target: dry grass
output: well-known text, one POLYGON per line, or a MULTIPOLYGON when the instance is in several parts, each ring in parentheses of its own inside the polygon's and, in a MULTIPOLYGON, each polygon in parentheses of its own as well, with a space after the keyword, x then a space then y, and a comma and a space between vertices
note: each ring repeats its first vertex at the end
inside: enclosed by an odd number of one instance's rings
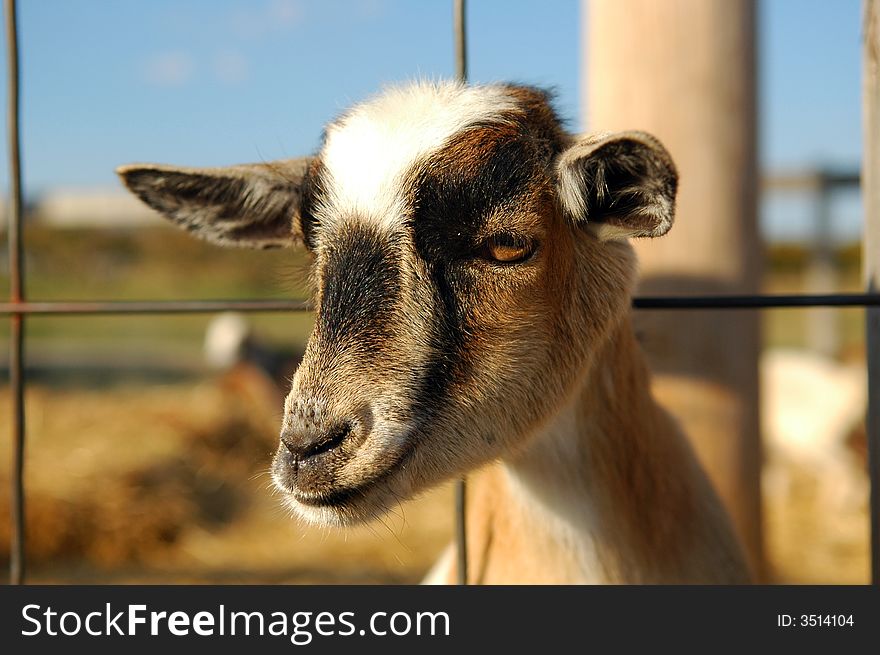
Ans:
POLYGON ((793 484, 788 498, 765 498, 763 506, 764 512, 765 540, 772 579, 777 582, 796 584, 868 584, 870 580, 870 531, 866 497, 859 503, 832 511, 825 510, 817 494, 817 481, 801 471, 792 471, 793 484))
MULTIPOLYGON (((225 378, 220 381, 147 388, 123 388, 104 391, 30 389, 28 393, 28 549, 34 580, 53 582, 417 582, 451 537, 451 499, 447 488, 400 507, 382 521, 362 528, 343 531, 310 528, 290 519, 270 492, 265 472, 276 437, 272 400, 253 381, 225 378)), ((0 475, 0 560, 8 559, 8 487, 5 469, 0 475)), ((4 461, 8 461, 8 424, 4 421, 2 443, 4 461)), ((9 407, 8 392, 0 390, 0 406, 9 407)))
MULTIPOLYGON (((339 583, 416 583, 451 538, 451 493, 448 486, 397 508, 380 523, 343 531, 308 527, 290 519, 273 496, 265 472, 275 440, 276 396, 258 379, 236 374, 217 379, 160 386, 131 386, 98 391, 30 387, 28 394, 28 507, 29 553, 34 580, 46 582, 339 583)), ((798 476, 790 498, 765 498, 765 522, 768 557, 775 581, 793 583, 865 583, 868 579, 868 523, 864 505, 830 516, 820 512, 811 480, 798 476)), ((8 558, 8 487, 5 468, 0 473, 0 561, 8 558)), ((8 462, 8 423, 2 420, 1 457, 8 462)), ((9 407, 8 391, 1 389, 0 406, 9 407)))

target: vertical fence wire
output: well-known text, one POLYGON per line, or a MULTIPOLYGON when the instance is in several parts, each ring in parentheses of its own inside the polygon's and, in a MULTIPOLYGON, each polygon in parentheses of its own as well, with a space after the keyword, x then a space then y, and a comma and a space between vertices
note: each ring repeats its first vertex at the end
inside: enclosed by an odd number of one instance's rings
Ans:
MULTIPOLYGON (((5 10, 7 53, 7 112, 10 204, 7 231, 10 287, 10 302, 13 306, 24 302, 23 280, 22 215, 22 196, 19 117, 20 112, 18 44, 16 0, 5 0, 5 10)), ((22 313, 13 313, 10 318, 11 324, 9 366, 10 393, 12 405, 12 425, 13 455, 11 485, 11 523, 10 584, 23 584, 25 580, 26 563, 25 558, 25 514, 24 469, 25 428, 23 356, 24 358, 24 317, 22 313)))
POLYGON ((465 0, 454 0, 454 6, 453 10, 454 16, 455 63, 455 75, 458 80, 467 83, 467 56, 466 31, 465 0))
MULTIPOLYGON (((463 477, 455 482, 455 525, 457 560, 457 581, 459 585, 466 585, 468 581, 466 527, 466 495, 467 489, 466 478, 463 477)), ((467 83, 467 65, 465 0, 453 0, 453 12, 456 78, 463 83, 467 83)))

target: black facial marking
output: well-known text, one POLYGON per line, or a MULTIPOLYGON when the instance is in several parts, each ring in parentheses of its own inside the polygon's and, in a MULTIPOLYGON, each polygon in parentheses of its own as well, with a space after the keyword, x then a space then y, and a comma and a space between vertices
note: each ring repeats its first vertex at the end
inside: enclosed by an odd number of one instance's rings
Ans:
POLYGON ((467 359, 465 355, 467 347, 467 323, 465 310, 456 294, 455 285, 449 278, 455 274, 447 270, 443 266, 429 265, 429 273, 436 293, 434 318, 429 330, 429 354, 427 363, 418 384, 418 389, 413 404, 423 412, 423 420, 427 420, 439 408, 444 404, 444 397, 455 380, 465 375, 467 371, 467 359))
POLYGON ((427 259, 448 258, 461 259, 471 257, 479 245, 475 236, 493 209, 514 204, 534 177, 536 164, 530 145, 522 139, 500 139, 487 158, 474 157, 470 158, 460 155, 469 147, 467 143, 451 146, 448 153, 440 152, 423 165, 414 182, 413 204, 415 208, 412 220, 419 249, 427 259), (445 157, 453 161, 444 162, 445 157))
POLYGON ((370 350, 379 349, 394 331, 394 313, 400 294, 400 278, 399 259, 394 242, 365 227, 356 225, 347 227, 335 236, 326 254, 321 276, 322 282, 320 305, 316 325, 316 333, 328 349, 342 343, 370 350))
POLYGON ((494 127, 479 127, 463 134, 422 165, 413 182, 413 214, 411 225, 416 250, 426 264, 435 295, 435 318, 430 330, 430 358, 422 379, 416 405, 430 413, 443 404, 443 397, 454 382, 467 376, 469 367, 467 354, 471 322, 469 304, 479 293, 472 275, 467 269, 467 262, 480 254, 478 234, 493 210, 515 203, 534 178, 536 165, 534 149, 513 130, 499 130, 494 127))

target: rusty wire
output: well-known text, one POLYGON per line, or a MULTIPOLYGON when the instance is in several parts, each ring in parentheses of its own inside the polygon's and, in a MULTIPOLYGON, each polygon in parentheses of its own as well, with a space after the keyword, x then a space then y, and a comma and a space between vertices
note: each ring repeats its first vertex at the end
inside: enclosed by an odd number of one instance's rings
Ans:
MULTIPOLYGON (((23 275, 23 251, 21 230, 22 198, 20 143, 20 107, 19 92, 20 86, 16 5, 15 0, 6 0, 4 5, 6 20, 8 103, 7 114, 10 204, 7 233, 10 275, 10 304, 14 307, 24 302, 23 275)), ((25 449, 24 364, 24 353, 25 319, 21 312, 13 312, 10 319, 11 323, 9 366, 9 375, 12 404, 12 425, 13 457, 11 481, 11 505, 10 584, 23 584, 25 577, 25 523, 24 460, 25 449)))

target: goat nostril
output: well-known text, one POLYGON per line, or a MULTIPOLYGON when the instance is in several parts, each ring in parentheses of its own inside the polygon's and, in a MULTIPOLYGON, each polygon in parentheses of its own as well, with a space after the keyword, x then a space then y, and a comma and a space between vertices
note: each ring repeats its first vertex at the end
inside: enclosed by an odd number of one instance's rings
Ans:
POLYGON ((316 438, 309 439, 301 435, 295 435, 285 432, 281 437, 281 442, 298 463, 334 449, 343 443, 353 429, 350 423, 344 423, 316 438))
POLYGON ((281 437, 281 442, 292 455, 298 456, 300 451, 296 445, 290 440, 290 438, 285 435, 281 437))
POLYGON ((307 447, 302 454, 303 459, 315 456, 334 449, 343 443, 346 437, 350 434, 352 429, 350 424, 344 424, 329 432, 321 439, 314 442, 307 447))

